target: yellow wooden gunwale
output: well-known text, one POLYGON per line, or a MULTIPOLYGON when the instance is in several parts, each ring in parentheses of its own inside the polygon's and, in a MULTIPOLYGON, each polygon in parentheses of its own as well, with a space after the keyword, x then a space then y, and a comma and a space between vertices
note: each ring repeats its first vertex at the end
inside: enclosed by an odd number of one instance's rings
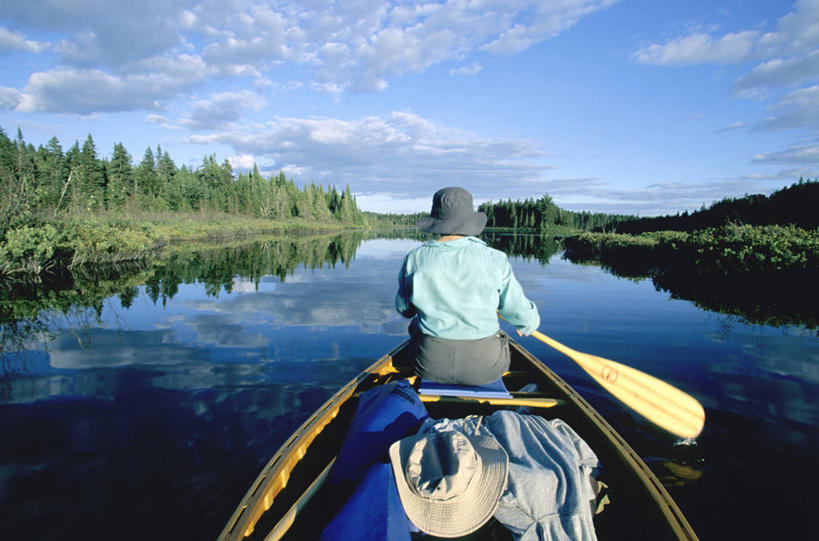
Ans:
POLYGON ((402 348, 403 344, 375 362, 343 387, 310 416, 277 451, 254 481, 218 538, 221 541, 241 540, 253 533, 256 524, 261 517, 270 507, 278 494, 286 487, 290 474, 298 463, 305 455, 311 443, 338 414, 341 405, 351 397, 359 385, 368 378, 388 376, 396 371, 392 363, 392 354, 402 348))

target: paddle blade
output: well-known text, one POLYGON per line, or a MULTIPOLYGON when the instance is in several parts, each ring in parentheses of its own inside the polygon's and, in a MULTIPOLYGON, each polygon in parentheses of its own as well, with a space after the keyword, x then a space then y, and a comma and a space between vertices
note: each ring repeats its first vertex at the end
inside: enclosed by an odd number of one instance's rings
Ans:
POLYGON ((623 364, 591 355, 580 353, 584 358, 580 360, 575 359, 596 381, 618 399, 638 413, 659 426, 680 437, 691 438, 698 436, 704 427, 705 417, 704 409, 696 399, 666 382, 623 364))
POLYGON ((633 368, 614 361, 573 350, 536 331, 531 335, 567 355, 580 365, 591 377, 618 399, 653 423, 680 437, 693 438, 700 434, 704 426, 705 414, 703 407, 696 399, 673 386, 659 379, 633 368))

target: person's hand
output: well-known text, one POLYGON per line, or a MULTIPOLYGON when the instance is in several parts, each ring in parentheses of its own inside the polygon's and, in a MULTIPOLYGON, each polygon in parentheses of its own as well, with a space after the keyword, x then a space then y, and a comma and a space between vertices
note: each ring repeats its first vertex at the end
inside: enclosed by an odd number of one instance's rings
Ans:
POLYGON ((524 336, 524 335, 519 329, 515 329, 515 333, 516 332, 518 336, 524 336))

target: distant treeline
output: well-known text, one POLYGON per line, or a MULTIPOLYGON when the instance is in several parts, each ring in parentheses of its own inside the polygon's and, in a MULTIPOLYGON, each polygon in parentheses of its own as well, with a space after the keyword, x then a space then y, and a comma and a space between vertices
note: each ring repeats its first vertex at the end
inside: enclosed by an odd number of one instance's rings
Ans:
POLYGON ((341 192, 334 187, 326 188, 312 184, 300 189, 282 173, 270 178, 262 176, 255 164, 251 172, 235 174, 227 160, 219 164, 213 155, 206 156, 199 168, 177 167, 170 155, 158 145, 155 149, 147 148, 140 162, 134 166, 131 156, 121 143, 116 143, 110 159, 100 158, 91 134, 82 145, 77 141, 65 152, 55 136, 45 145, 35 146, 25 142, 19 129, 15 140, 11 140, 0 126, 0 241, 8 229, 34 216, 70 212, 76 213, 158 211, 185 212, 205 210, 276 220, 296 217, 317 221, 333 221, 352 224, 363 224, 365 219, 348 187, 341 192))
POLYGON ((415 226, 416 222, 425 216, 428 216, 429 212, 422 212, 411 214, 387 213, 364 212, 368 225, 381 226, 415 226))
POLYGON ((731 224, 760 225, 794 225, 806 229, 819 228, 819 182, 801 179, 797 183, 781 189, 768 196, 758 194, 745 196, 741 198, 727 198, 713 204, 709 207, 690 213, 686 211, 672 216, 666 216, 646 218, 633 218, 621 221, 616 226, 616 232, 635 234, 647 232, 672 230, 688 232, 731 224))
MULTIPOLYGON (((487 214, 487 227, 513 229, 534 233, 553 232, 557 230, 590 230, 598 228, 612 228, 620 222, 637 219, 636 216, 599 213, 567 211, 557 206, 549 195, 544 194, 540 199, 528 198, 522 201, 503 200, 496 203, 490 201, 479 205, 478 210, 487 214)), ((373 214, 367 213, 370 223, 386 223, 394 225, 415 225, 416 221, 428 215, 427 211, 413 214, 373 214)))
POLYGON ((638 219, 634 216, 616 215, 603 213, 577 212, 562 209, 555 204, 550 196, 544 195, 537 200, 529 198, 523 201, 501 201, 497 203, 490 202, 481 204, 478 209, 487 214, 489 227, 511 228, 536 232, 544 232, 560 228, 566 228, 578 230, 609 229, 624 221, 638 219))
POLYGON ((691 231, 722 226, 728 224, 767 225, 786 225, 791 224, 808 229, 819 227, 819 181, 800 179, 798 183, 781 189, 768 196, 760 194, 745 196, 741 198, 727 198, 691 213, 687 211, 671 216, 649 217, 645 218, 629 215, 569 211, 559 208, 547 194, 540 198, 515 201, 488 202, 480 205, 479 210, 487 214, 489 227, 511 228, 525 231, 540 232, 549 231, 561 226, 577 230, 636 234, 644 232, 671 230, 678 231, 691 231))

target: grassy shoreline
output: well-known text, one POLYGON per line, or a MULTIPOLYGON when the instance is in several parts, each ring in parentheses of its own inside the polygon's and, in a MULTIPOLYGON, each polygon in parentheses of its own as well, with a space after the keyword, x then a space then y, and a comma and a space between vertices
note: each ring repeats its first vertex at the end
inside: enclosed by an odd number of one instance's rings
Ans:
POLYGON ((811 330, 819 327, 819 296, 815 284, 815 278, 819 272, 819 229, 801 229, 794 226, 766 226, 728 225, 721 227, 687 232, 667 231, 638 234, 586 233, 564 240, 566 258, 575 263, 589 263, 599 265, 615 275, 635 279, 650 278, 657 290, 668 291, 672 298, 689 300, 699 307, 710 311, 734 315, 747 323, 777 326, 799 325, 811 330))
POLYGON ((769 274, 787 272, 814 272, 819 269, 819 229, 803 229, 792 225, 778 226, 725 225, 721 227, 686 232, 676 231, 659 231, 635 235, 611 233, 584 233, 564 239, 567 258, 574 261, 597 261, 625 274, 639 274, 650 275, 670 270, 690 272, 694 275, 738 276, 752 274, 769 274))
POLYGON ((168 245, 181 242, 219 240, 256 237, 262 235, 297 235, 339 232, 363 227, 334 221, 322 222, 293 218, 282 220, 269 220, 211 212, 191 213, 144 213, 127 216, 115 213, 45 218, 41 219, 36 226, 27 225, 8 230, 0 248, 0 276, 7 280, 36 280, 44 273, 57 273, 89 264, 106 264, 140 260, 156 254, 168 245))

